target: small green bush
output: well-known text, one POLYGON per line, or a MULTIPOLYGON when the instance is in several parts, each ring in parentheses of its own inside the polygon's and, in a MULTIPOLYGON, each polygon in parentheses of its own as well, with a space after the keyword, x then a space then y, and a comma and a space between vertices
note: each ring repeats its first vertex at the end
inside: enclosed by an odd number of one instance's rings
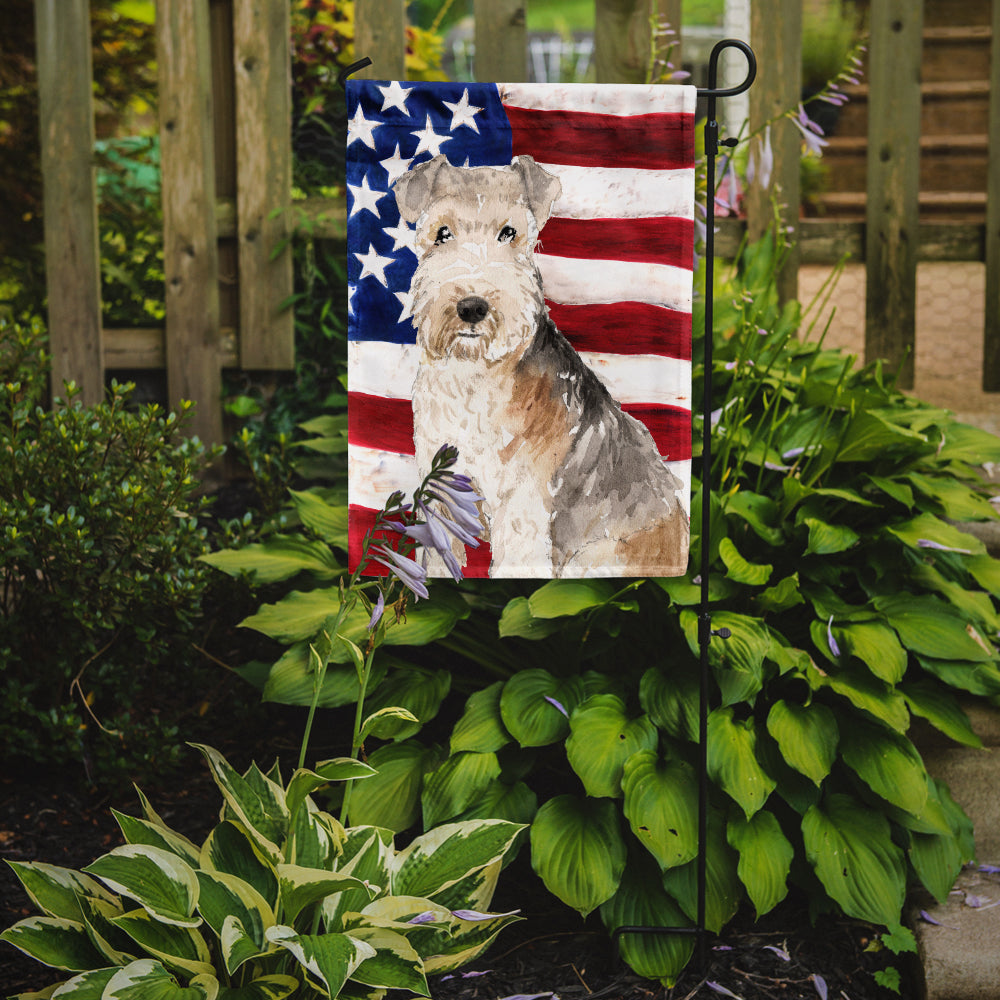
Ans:
POLYGON ((73 384, 51 409, 43 408, 47 360, 41 349, 41 323, 0 323, 0 594, 0 741, 6 759, 24 758, 58 765, 82 757, 94 777, 144 756, 153 765, 161 754, 175 752, 176 732, 157 710, 154 677, 162 682, 190 662, 186 640, 197 623, 207 574, 196 558, 207 550, 206 531, 197 520, 203 504, 193 498, 208 455, 204 446, 184 433, 187 404, 178 416, 154 406, 129 408, 131 386, 113 384, 105 403, 84 407, 73 384), (141 692, 151 707, 140 721, 135 702, 141 692))

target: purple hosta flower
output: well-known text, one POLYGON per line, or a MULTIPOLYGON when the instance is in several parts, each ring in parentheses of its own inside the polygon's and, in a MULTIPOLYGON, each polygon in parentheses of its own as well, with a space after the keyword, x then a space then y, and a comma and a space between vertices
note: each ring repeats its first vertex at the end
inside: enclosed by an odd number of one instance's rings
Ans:
POLYGON ((917 546, 921 548, 925 548, 957 553, 971 555, 972 551, 968 549, 948 546, 929 539, 921 538, 917 540, 917 546))
POLYGON ((426 496, 437 500, 444 505, 454 522, 475 539, 482 530, 479 511, 476 505, 485 498, 474 492, 470 479, 466 476, 452 473, 446 473, 431 482, 425 491, 426 496))
POLYGON ((742 1000, 742 998, 724 986, 716 982, 708 981, 705 984, 708 988, 715 992, 727 997, 734 998, 734 1000, 742 1000))
POLYGON ((763 950, 768 950, 772 952, 785 962, 790 962, 790 954, 785 948, 772 945, 765 945, 763 950))
POLYGON ((978 871, 988 874, 1000 874, 1000 866, 985 864, 978 866, 978 871))
POLYGON ((424 911, 407 921, 408 924, 414 925, 418 925, 433 922, 437 919, 436 914, 432 911, 424 911))
POLYGON ((769 188, 774 165, 774 156, 771 141, 771 126, 767 124, 763 134, 751 148, 747 169, 747 179, 750 184, 757 182, 764 191, 769 188))
POLYGON ((828 996, 828 988, 824 978, 817 974, 813 974, 810 978, 812 979, 814 987, 821 1000, 827 1000, 828 996))
POLYGON ((441 557, 452 577, 457 581, 463 578, 460 566, 451 548, 451 540, 444 526, 446 522, 431 511, 419 500, 418 505, 426 522, 409 525, 400 525, 393 523, 390 526, 422 546, 426 552, 433 550, 441 557))
POLYGON ((442 976, 440 980, 442 982, 457 978, 468 979, 481 977, 489 974, 494 970, 485 970, 481 971, 469 971, 456 974, 450 974, 442 976))
POLYGON ((558 996, 552 992, 543 992, 545 993, 527 994, 522 994, 510 995, 499 999, 501 1000, 550 1000, 559 1000, 558 996))
POLYGON ((798 113, 791 118, 792 122, 800 131, 808 151, 818 156, 822 156, 822 149, 829 143, 821 136, 825 135, 822 128, 809 117, 801 103, 800 102, 798 113))
POLYGON ((514 916, 520 913, 520 909, 503 913, 488 913, 465 909, 451 910, 452 915, 462 920, 473 922, 485 921, 500 917, 514 916))
POLYGON ((384 595, 380 589, 378 597, 368 624, 366 629, 370 632, 375 629, 382 617, 385 606, 384 595))
POLYGON ((400 581, 418 597, 429 598, 429 593, 426 586, 426 570, 410 558, 403 556, 384 545, 370 547, 369 552, 375 562, 379 563, 389 569, 397 576, 400 581))
POLYGON ((739 181, 732 158, 727 156, 728 164, 725 171, 723 180, 715 195, 715 203, 717 211, 727 214, 737 214, 741 197, 739 181))
POLYGON ((919 913, 920 918, 925 922, 934 926, 943 927, 947 929, 957 930, 957 928, 950 925, 945 925, 932 916, 927 910, 920 910, 919 913))
POLYGON ((551 696, 545 695, 543 699, 552 705, 563 715, 568 718, 569 714, 566 709, 558 700, 551 696))
POLYGON ((828 644, 831 652, 834 657, 839 658, 841 655, 841 651, 839 646, 834 637, 832 630, 833 615, 831 614, 828 621, 827 634, 828 644))

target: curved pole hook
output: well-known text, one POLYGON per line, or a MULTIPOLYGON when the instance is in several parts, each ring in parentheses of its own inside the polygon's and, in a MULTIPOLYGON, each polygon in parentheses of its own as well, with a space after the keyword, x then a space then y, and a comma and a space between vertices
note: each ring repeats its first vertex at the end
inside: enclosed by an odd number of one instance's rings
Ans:
POLYGON ((342 68, 338 74, 337 78, 337 82, 341 89, 346 90, 346 81, 352 74, 361 70, 372 64, 372 60, 367 56, 342 68))
POLYGON ((723 39, 715 44, 710 55, 709 62, 708 77, 709 87, 698 90, 698 96, 703 96, 711 99, 738 95, 749 89, 755 79, 757 71, 756 57, 750 45, 740 39, 723 39), (748 66, 747 76, 742 83, 734 87, 717 89, 718 62, 722 52, 728 48, 736 48, 743 52, 747 60, 748 66))

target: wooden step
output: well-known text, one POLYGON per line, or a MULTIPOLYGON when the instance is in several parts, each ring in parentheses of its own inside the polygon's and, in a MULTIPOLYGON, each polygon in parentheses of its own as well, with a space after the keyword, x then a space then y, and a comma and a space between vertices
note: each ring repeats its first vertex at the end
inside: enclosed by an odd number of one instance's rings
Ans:
MULTIPOLYGON (((943 220, 981 223, 985 217, 986 201, 986 192, 923 192, 919 193, 919 213, 922 220, 943 220)), ((828 192, 815 198, 824 217, 863 220, 866 215, 867 197, 863 191, 849 192, 828 192)))
POLYGON ((921 78, 926 83, 962 80, 988 80, 990 75, 990 51, 992 32, 990 25, 964 26, 942 26, 925 28, 923 35, 923 52, 921 66, 921 78))
POLYGON ((958 21, 965 25, 987 25, 991 23, 991 0, 924 0, 924 28, 953 25, 958 21))

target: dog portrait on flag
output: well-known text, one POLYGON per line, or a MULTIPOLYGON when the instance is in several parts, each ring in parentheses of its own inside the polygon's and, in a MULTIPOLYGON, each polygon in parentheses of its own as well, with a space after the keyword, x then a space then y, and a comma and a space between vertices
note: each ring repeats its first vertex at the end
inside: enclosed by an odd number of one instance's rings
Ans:
POLYGON ((385 493, 418 484, 442 443, 457 446, 460 470, 470 476, 480 496, 484 546, 456 553, 467 575, 500 577, 677 576, 687 571, 690 489, 690 346, 694 216, 693 88, 654 86, 383 83, 351 80, 348 85, 349 473, 351 561, 357 563, 363 538, 385 493))

